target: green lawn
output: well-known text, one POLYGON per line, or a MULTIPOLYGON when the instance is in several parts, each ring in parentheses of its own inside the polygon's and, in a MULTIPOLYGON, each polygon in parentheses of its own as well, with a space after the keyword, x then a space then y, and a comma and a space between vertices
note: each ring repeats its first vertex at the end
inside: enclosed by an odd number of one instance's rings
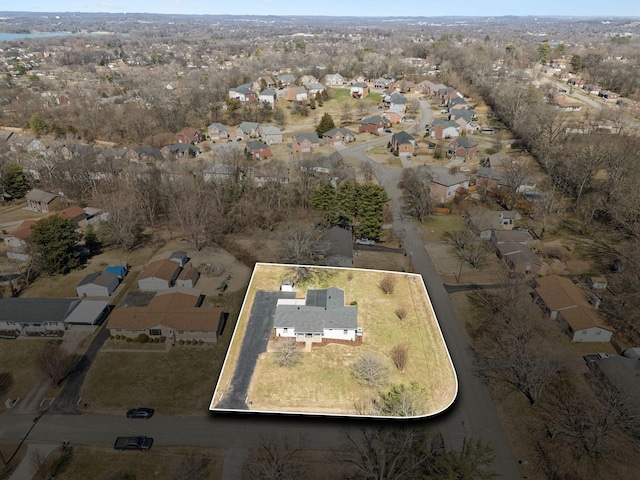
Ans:
POLYGON ((7 390, 2 392, 0 396, 3 400, 0 404, 0 412, 6 410, 4 399, 10 398, 15 399, 19 397, 24 397, 41 378, 41 374, 36 365, 36 360, 38 353, 50 339, 30 338, 11 340, 0 339, 0 374, 6 373, 10 374, 8 382, 9 386, 7 390))
MULTIPOLYGON (((439 411, 450 404, 455 393, 456 379, 420 277, 395 272, 396 283, 394 293, 386 296, 378 286, 384 272, 365 270, 324 269, 334 274, 307 287, 322 288, 333 286, 344 289, 347 303, 358 302, 358 324, 364 332, 362 345, 329 345, 304 354, 302 363, 288 369, 276 366, 272 360, 272 353, 263 354, 256 366, 249 393, 253 409, 297 411, 344 414, 356 414, 355 405, 375 395, 377 391, 362 386, 351 376, 350 365, 365 351, 373 351, 388 359, 390 350, 399 343, 409 344, 409 360, 404 372, 400 373, 389 363, 391 373, 390 384, 417 382, 428 390, 427 413, 439 411), (403 305, 409 313, 401 322, 393 312, 403 305), (283 376, 297 380, 287 383, 287 389, 283 388, 283 376)), ((277 289, 281 280, 291 274, 289 267, 260 264, 256 266, 241 319, 218 390, 216 401, 227 387, 234 367, 255 292, 260 289, 277 289)), ((297 285, 298 297, 303 298, 306 289, 297 285)))
POLYGON ((417 223, 417 226, 423 230, 423 240, 429 240, 433 241, 442 240, 443 233, 447 231, 457 231, 462 230, 465 226, 463 218, 458 215, 433 215, 425 220, 423 224, 417 223))

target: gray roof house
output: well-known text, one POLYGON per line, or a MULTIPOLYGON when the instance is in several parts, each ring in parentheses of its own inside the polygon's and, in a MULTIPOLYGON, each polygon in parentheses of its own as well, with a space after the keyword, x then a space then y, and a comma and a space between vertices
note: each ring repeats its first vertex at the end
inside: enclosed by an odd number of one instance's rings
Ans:
POLYGON ((276 308, 274 320, 274 326, 277 336, 294 338, 298 341, 319 343, 325 339, 334 340, 355 341, 360 332, 357 325, 357 306, 345 306, 345 296, 344 291, 335 287, 331 287, 323 290, 308 290, 305 299, 279 299, 276 308))
POLYGON ((76 290, 78 297, 87 297, 91 296, 106 297, 110 296, 115 290, 120 283, 120 279, 115 274, 103 271, 99 271, 90 274, 84 277, 76 287, 76 290))
POLYGON ((324 256, 324 264, 329 266, 344 267, 351 267, 353 264, 353 247, 351 231, 336 226, 329 229, 324 233, 322 241, 318 242, 314 245, 314 250, 320 253, 324 256))

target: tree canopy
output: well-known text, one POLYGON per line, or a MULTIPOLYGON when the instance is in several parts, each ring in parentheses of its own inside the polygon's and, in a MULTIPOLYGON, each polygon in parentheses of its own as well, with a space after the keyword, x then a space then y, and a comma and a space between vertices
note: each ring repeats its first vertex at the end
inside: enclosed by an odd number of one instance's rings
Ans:
POLYGON ((22 168, 18 163, 10 163, 7 167, 2 177, 2 182, 5 192, 15 199, 24 197, 30 189, 30 186, 22 168))
POLYGON ((57 215, 54 215, 41 220, 32 226, 30 240, 36 249, 36 253, 39 257, 43 271, 52 274, 66 274, 80 265, 80 254, 76 247, 81 238, 81 234, 75 231, 76 227, 72 220, 65 219, 57 215))
POLYGON ((329 131, 335 128, 335 124, 332 116, 328 113, 324 113, 319 123, 316 128, 316 133, 320 136, 329 131))

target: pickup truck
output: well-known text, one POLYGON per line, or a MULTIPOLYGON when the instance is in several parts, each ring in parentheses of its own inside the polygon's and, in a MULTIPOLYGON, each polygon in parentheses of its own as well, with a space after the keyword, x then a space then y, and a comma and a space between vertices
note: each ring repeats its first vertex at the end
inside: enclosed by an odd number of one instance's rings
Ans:
POLYGON ((149 450, 152 446, 153 442, 153 438, 144 436, 131 436, 129 437, 117 437, 114 446, 115 450, 141 450, 145 451, 149 450))

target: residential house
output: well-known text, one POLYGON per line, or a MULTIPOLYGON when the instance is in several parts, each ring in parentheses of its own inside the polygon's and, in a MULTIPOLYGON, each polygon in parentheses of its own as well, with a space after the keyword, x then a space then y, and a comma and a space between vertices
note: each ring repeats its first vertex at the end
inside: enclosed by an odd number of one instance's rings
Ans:
POLYGON ((554 275, 545 276, 536 279, 538 285, 535 289, 535 300, 550 316, 551 320, 557 320, 574 342, 609 342, 614 332, 613 328, 607 325, 588 300, 584 292, 569 279, 554 275))
POLYGON ((449 110, 458 109, 469 109, 469 106, 465 99, 457 96, 450 99, 447 104, 449 110))
POLYGON ((322 83, 326 86, 330 87, 335 86, 341 86, 345 84, 346 80, 343 76, 338 73, 333 73, 335 74, 328 74, 323 78, 322 83))
POLYGON ((348 129, 339 127, 340 128, 335 128, 328 131, 323 134, 322 138, 325 144, 334 146, 346 144, 356 140, 355 134, 348 129))
POLYGON ((363 132, 376 133, 383 132, 385 128, 390 128, 390 122, 387 118, 377 115, 374 116, 365 118, 359 121, 359 132, 363 132))
POLYGON ((357 336, 361 333, 357 325, 357 306, 345 305, 345 295, 343 290, 333 287, 322 290, 307 290, 305 299, 279 299, 276 308, 274 319, 275 332, 278 337, 293 338, 299 342, 309 342, 318 343, 325 339, 355 341, 357 336))
POLYGON ((477 124, 471 124, 477 119, 475 112, 472 110, 455 108, 450 111, 449 119, 457 123, 460 127, 461 131, 470 131, 477 130, 478 128, 477 124))
POLYGON ((158 291, 146 306, 122 306, 112 311, 106 326, 109 330, 111 335, 121 335, 127 338, 135 338, 141 333, 146 333, 151 339, 165 337, 173 346, 177 342, 183 341, 210 343, 216 343, 223 331, 227 316, 222 309, 201 307, 202 298, 199 290, 188 288, 176 288, 165 291, 158 291))
POLYGON ((213 141, 216 141, 229 138, 229 134, 225 125, 216 122, 209 125, 207 128, 209 139, 213 141))
POLYGON ((461 160, 465 162, 474 158, 478 151, 478 143, 473 141, 467 137, 457 137, 450 142, 448 148, 448 153, 451 158, 455 160, 461 160))
POLYGON ((404 122, 405 114, 403 109, 398 109, 397 106, 393 106, 384 112, 383 116, 389 120, 389 122, 395 124, 404 122))
POLYGON ((109 297, 116 289, 120 282, 120 278, 115 274, 104 271, 100 271, 86 275, 76 286, 76 292, 78 297, 109 297))
POLYGON ((403 79, 395 83, 394 87, 397 92, 404 93, 408 93, 416 89, 416 85, 415 83, 405 79, 403 79))
POLYGON ((625 420, 625 422, 631 421, 637 423, 640 419, 640 358, 633 355, 627 357, 627 351, 624 351, 622 355, 612 355, 602 358, 597 356, 592 360, 587 362, 588 366, 602 379, 606 382, 606 387, 611 391, 616 391, 620 393, 622 399, 624 399, 622 403, 632 419, 625 420))
POLYGON ((83 208, 74 204, 73 206, 69 207, 58 212, 57 215, 65 219, 73 221, 77 226, 81 222, 86 219, 86 214, 83 208))
POLYGON ((256 88, 258 89, 262 88, 267 89, 275 89, 277 86, 276 82, 273 80, 271 76, 263 76, 258 79, 258 81, 260 86, 256 88))
POLYGON ((258 127, 257 132, 262 141, 268 145, 279 144, 283 142, 283 138, 282 131, 279 127, 271 125, 262 125, 262 124, 258 127))
POLYGON ((229 99, 234 99, 239 101, 242 103, 251 103, 257 101, 258 97, 255 91, 251 90, 251 84, 244 84, 230 89, 228 93, 229 99))
POLYGON ((93 207, 84 207, 85 216, 85 220, 80 223, 80 226, 83 227, 86 225, 95 225, 108 220, 109 216, 109 213, 97 208, 93 207))
POLYGON ((195 144, 201 142, 203 139, 202 131, 201 133, 198 129, 187 127, 189 128, 185 128, 176 134, 178 143, 189 144, 195 144))
POLYGON ((558 94, 553 97, 552 102, 556 107, 564 111, 580 111, 583 106, 582 102, 574 100, 562 94, 558 94))
POLYGON ((282 75, 277 75, 276 79, 279 87, 288 87, 294 84, 296 80, 295 76, 291 74, 280 74, 282 75))
POLYGON ((433 91, 432 88, 435 84, 432 82, 428 80, 424 80, 416 84, 415 90, 426 95, 428 95, 433 91))
POLYGON ((142 147, 137 147, 131 148, 126 151, 125 156, 130 162, 137 163, 151 163, 157 161, 161 161, 163 158, 160 149, 148 146, 144 146, 142 147))
POLYGON ((512 272, 522 275, 536 275, 540 274, 544 264, 528 246, 513 242, 505 242, 497 245, 497 253, 499 257, 503 259, 512 272))
POLYGON ((250 138, 258 138, 258 128, 261 124, 254 122, 245 122, 243 121, 238 127, 235 132, 236 134, 236 138, 242 140, 246 140, 250 138))
POLYGON ((469 184, 468 178, 462 174, 451 174, 447 168, 443 167, 430 167, 429 172, 431 173, 432 179, 430 193, 432 198, 441 203, 447 202, 451 200, 455 197, 456 193, 468 190, 469 184))
POLYGON ((353 246, 351 230, 335 226, 325 232, 321 241, 314 244, 313 247, 314 254, 320 256, 322 260, 322 264, 337 267, 353 267, 353 246))
POLYGON ((395 82, 395 79, 391 77, 380 77, 374 81, 374 88, 379 89, 386 89, 390 87, 392 87, 395 82))
POLYGON ((325 91, 325 86, 319 83, 313 82, 304 82, 303 85, 306 90, 307 90, 309 99, 310 98, 314 98, 319 94, 325 91))
POLYGON ((39 298, 7 297, 0 300, 0 334, 14 336, 24 335, 29 336, 62 336, 70 324, 78 323, 92 325, 99 324, 106 314, 108 302, 100 302, 84 300, 76 298, 39 298), (74 310, 78 310, 73 316, 74 310))
POLYGON ((513 229, 509 230, 499 229, 494 229, 491 234, 491 241, 497 246, 502 243, 512 242, 524 245, 531 245, 539 242, 539 238, 532 235, 528 230, 522 229, 517 230, 513 229))
POLYGON ((297 153, 310 154, 311 152, 319 147, 319 143, 320 141, 318 136, 314 131, 309 133, 304 133, 294 134, 292 138, 292 142, 291 147, 293 153, 297 153))
POLYGON ((388 102, 391 110, 400 111, 404 113, 406 111, 407 101, 407 97, 399 93, 392 93, 388 98, 388 102))
POLYGON ((183 158, 193 158, 201 153, 200 149, 196 146, 192 144, 188 143, 179 143, 177 144, 165 145, 160 151, 164 159, 169 160, 173 160, 183 158))
POLYGON ((263 159, 267 159, 271 157, 272 153, 270 149, 267 145, 260 141, 249 141, 246 145, 246 152, 252 159, 256 160, 263 159))
POLYGON ((318 83, 318 79, 314 76, 309 74, 304 74, 306 75, 301 76, 299 80, 300 83, 304 85, 306 83, 318 83))
POLYGON ((156 291, 169 288, 173 286, 180 271, 181 267, 178 263, 168 259, 163 259, 149 263, 140 275, 138 279, 138 286, 140 290, 152 291, 156 291))
POLYGON ((392 135, 391 142, 391 146, 393 150, 398 152, 399 156, 410 156, 413 154, 415 146, 415 138, 406 132, 402 131, 392 135))
POLYGON ((608 283, 606 277, 601 276, 595 277, 597 276, 592 276, 587 279, 587 284, 591 289, 596 290, 603 290, 607 288, 608 283))
POLYGON ((430 137, 438 140, 442 140, 450 138, 458 138, 460 130, 460 126, 456 122, 444 119, 438 119, 433 121, 431 125, 430 132, 430 137))
POLYGON ((25 220, 18 226, 19 227, 3 237, 5 245, 13 249, 17 249, 21 251, 26 248, 28 240, 31 234, 31 226, 38 222, 35 220, 25 220))
MULTIPOLYGON (((480 167, 476 173, 477 180, 476 184, 479 189, 484 189, 490 191, 496 191, 502 189, 506 189, 510 188, 510 183, 509 178, 505 175, 504 171, 485 167, 480 167)), ((526 176, 521 180, 521 184, 517 187, 517 192, 521 193, 525 191, 535 189, 536 181, 532 176, 526 176)))
POLYGON ((350 90, 351 95, 353 98, 360 99, 365 98, 369 93, 369 87, 367 83, 363 82, 356 82, 351 85, 350 90))
POLYGON ((297 102, 307 102, 309 97, 307 90, 303 87, 289 87, 287 91, 287 97, 286 97, 288 101, 297 102))
POLYGON ((189 265, 184 267, 178 276, 176 280, 176 287, 194 288, 199 278, 200 274, 197 268, 192 265, 189 265))
POLYGON ((480 207, 473 207, 465 214, 465 220, 472 230, 477 233, 480 238, 487 239, 491 238, 492 230, 513 230, 514 222, 522 217, 517 211, 495 211, 480 207))
POLYGON ((26 194, 27 205, 27 209, 33 211, 47 213, 60 204, 60 197, 53 193, 38 189, 33 189, 26 194))
POLYGON ((169 259, 170 260, 176 263, 181 267, 183 267, 187 264, 189 260, 188 253, 184 251, 175 251, 170 254, 169 259))
POLYGON ((258 100, 262 103, 267 105, 271 108, 274 108, 276 103, 277 98, 277 94, 275 90, 271 89, 265 89, 260 92, 258 96, 258 100))

